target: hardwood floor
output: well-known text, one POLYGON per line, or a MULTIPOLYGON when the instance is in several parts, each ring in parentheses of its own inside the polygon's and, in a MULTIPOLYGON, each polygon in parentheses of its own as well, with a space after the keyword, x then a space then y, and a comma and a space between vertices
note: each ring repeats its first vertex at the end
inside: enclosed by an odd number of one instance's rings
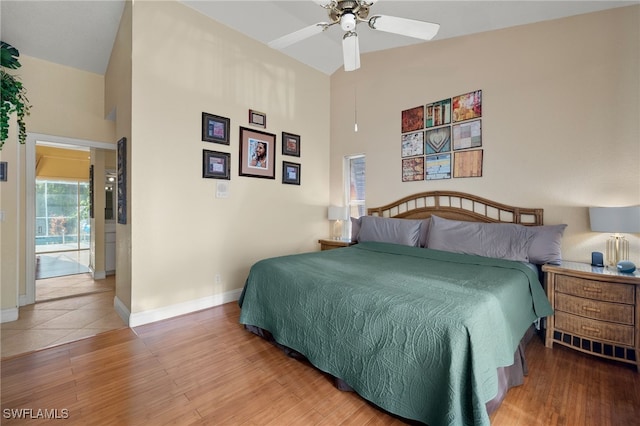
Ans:
MULTIPOLYGON (((11 412, 33 417, 51 415, 68 418, 63 424, 116 424, 129 425, 154 424, 277 425, 398 425, 406 423, 371 405, 355 394, 336 390, 331 379, 308 364, 291 358, 262 339, 244 330, 238 323, 239 309, 235 302, 214 308, 132 329, 122 329, 25 355, 2 360, 1 369, 2 424, 44 424, 42 419, 25 420, 11 419, 11 412)), ((492 425, 637 425, 640 418, 640 376, 632 367, 589 357, 562 347, 547 350, 537 336, 526 349, 530 373, 523 386, 511 389, 502 405, 492 417, 492 425)))

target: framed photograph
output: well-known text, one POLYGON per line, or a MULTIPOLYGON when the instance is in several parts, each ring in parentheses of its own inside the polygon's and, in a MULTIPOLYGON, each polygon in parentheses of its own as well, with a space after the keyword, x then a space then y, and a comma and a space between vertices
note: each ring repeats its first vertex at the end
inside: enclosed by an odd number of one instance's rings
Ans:
POLYGON ((483 150, 473 150, 454 152, 454 178, 467 177, 482 177, 483 150))
POLYGON ((230 143, 229 133, 230 129, 230 120, 231 119, 203 112, 202 115, 202 141, 211 142, 229 145, 230 143))
POLYGON ((420 181, 424 180, 424 157, 415 157, 413 158, 402 159, 402 182, 416 181, 420 181))
POLYGON ((275 179, 275 160, 276 153, 275 149, 276 135, 248 128, 240 127, 240 152, 239 176, 247 176, 260 178, 275 179))
POLYGON ((285 155, 300 157, 300 137, 301 136, 286 132, 282 132, 282 154, 285 155))
POLYGON ((456 96, 452 98, 452 110, 453 122, 463 121, 477 118, 482 116, 482 90, 477 90, 462 95, 456 96))
POLYGON ((1 161, 0 164, 0 181, 5 182, 8 180, 8 162, 6 161, 1 161))
POLYGON ((117 223, 122 224, 127 224, 127 141, 125 136, 117 142, 117 223))
POLYGON ((203 162, 202 177, 204 178, 223 179, 230 180, 230 154, 221 152, 207 150, 203 150, 203 162))
POLYGON ((451 123, 451 99, 446 99, 437 102, 426 105, 425 122, 425 128, 435 127, 451 123))
POLYGON ((251 125, 258 126, 264 128, 266 128, 266 114, 264 113, 249 109, 249 124, 251 125))
POLYGON ((451 179, 451 153, 447 153, 445 154, 431 155, 426 157, 426 180, 432 180, 451 179))
POLYGON ((401 133, 405 133, 410 132, 422 129, 424 125, 424 107, 423 105, 406 110, 402 111, 401 133))
POLYGON ((283 161, 282 176, 282 183, 287 184, 300 185, 300 177, 301 165, 298 163, 283 161))
POLYGON ((478 147, 482 146, 481 120, 480 119, 453 125, 452 131, 453 135, 453 146, 454 150, 458 150, 478 147))
POLYGON ((416 132, 407 134, 402 136, 402 158, 415 156, 424 154, 424 132, 420 131, 421 132, 416 132))
POLYGON ((425 146, 426 154, 435 154, 443 152, 451 151, 451 130, 450 126, 447 126, 436 129, 426 130, 426 141, 425 146))

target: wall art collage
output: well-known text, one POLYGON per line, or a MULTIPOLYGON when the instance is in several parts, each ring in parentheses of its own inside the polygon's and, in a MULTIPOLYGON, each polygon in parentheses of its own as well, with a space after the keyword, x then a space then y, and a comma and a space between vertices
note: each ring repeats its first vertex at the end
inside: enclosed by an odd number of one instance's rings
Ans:
MULTIPOLYGON (((276 135, 265 131, 239 126, 239 176, 271 179, 275 179, 276 169, 276 135)), ((230 118, 202 112, 202 141, 226 145, 230 145, 230 118)), ((230 180, 231 176, 230 169, 231 153, 203 149, 202 178, 209 178, 230 180)), ((300 185, 301 164, 288 161, 282 161, 282 184, 300 185)), ((300 157, 300 136, 292 133, 282 131, 282 155, 300 157)), ((266 114, 250 109, 248 123, 250 125, 266 129, 266 114)))
POLYGON ((483 160, 481 119, 482 115, 482 90, 471 92, 401 111, 401 136, 402 182, 471 177, 481 177, 483 160))

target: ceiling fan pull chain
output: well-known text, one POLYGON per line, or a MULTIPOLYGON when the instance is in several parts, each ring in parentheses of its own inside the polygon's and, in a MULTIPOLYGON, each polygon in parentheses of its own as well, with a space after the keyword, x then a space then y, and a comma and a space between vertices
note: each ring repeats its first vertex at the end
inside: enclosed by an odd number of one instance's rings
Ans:
POLYGON ((358 132, 358 128, 357 109, 357 79, 354 85, 354 132, 358 132))

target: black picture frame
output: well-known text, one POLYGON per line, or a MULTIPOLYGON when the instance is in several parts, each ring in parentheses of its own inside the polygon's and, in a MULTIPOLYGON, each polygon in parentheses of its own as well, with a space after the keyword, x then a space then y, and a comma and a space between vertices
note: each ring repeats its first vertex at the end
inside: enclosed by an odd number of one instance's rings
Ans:
POLYGON ((276 135, 269 133, 248 128, 240 127, 239 156, 239 175, 258 178, 275 179, 276 151, 275 147, 276 143, 276 135), (261 146, 260 150, 264 152, 257 152, 259 146, 261 146))
POLYGON ((117 224, 127 224, 127 140, 125 136, 117 142, 117 224))
POLYGON ((284 161, 282 163, 282 183, 285 184, 300 185, 301 173, 301 165, 302 164, 284 161))
POLYGON ((202 141, 230 145, 230 139, 229 135, 230 129, 230 119, 228 118, 208 113, 202 111, 202 141))
POLYGON ((290 156, 300 157, 300 136, 292 133, 286 132, 282 132, 282 154, 290 156))
POLYGON ((205 178, 219 179, 230 180, 230 153, 207 150, 203 150, 203 154, 202 177, 205 178))

